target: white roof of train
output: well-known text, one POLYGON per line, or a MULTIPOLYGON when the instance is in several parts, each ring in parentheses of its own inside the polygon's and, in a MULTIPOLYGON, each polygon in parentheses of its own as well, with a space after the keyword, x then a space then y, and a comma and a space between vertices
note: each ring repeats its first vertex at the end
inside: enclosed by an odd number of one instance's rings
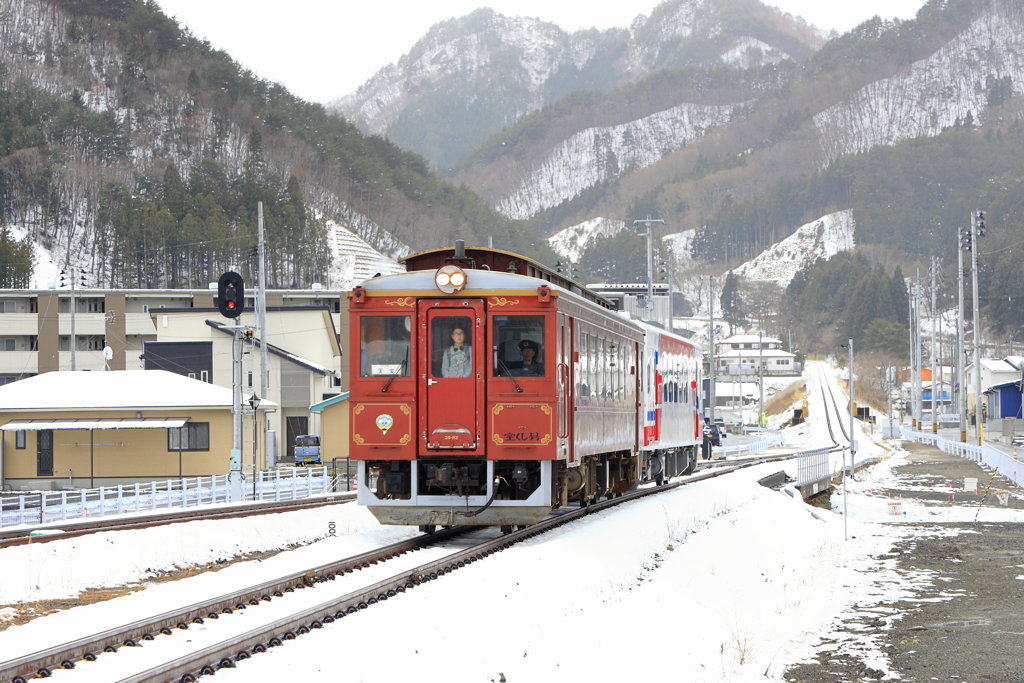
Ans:
MULTIPOLYGON (((459 293, 466 296, 472 296, 474 292, 484 293, 505 290, 534 290, 538 287, 546 284, 554 291, 558 291, 560 296, 571 297, 574 302, 604 314, 617 314, 621 321, 635 326, 646 334, 658 334, 668 336, 690 345, 703 352, 702 346, 694 341, 645 322, 634 319, 624 312, 606 309, 569 290, 554 283, 538 278, 507 272, 473 269, 466 269, 467 279, 466 287, 459 293)), ((367 292, 413 291, 435 292, 441 297, 453 296, 440 293, 434 282, 435 270, 421 270, 382 276, 359 283, 367 292)))

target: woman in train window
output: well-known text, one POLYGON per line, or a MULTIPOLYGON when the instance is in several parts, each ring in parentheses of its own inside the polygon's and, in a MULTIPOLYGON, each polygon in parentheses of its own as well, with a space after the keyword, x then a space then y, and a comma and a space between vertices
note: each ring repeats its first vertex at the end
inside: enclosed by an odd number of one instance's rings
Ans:
POLYGON ((452 344, 443 354, 441 376, 447 378, 453 378, 470 377, 472 373, 472 359, 471 346, 465 344, 466 332, 462 327, 455 327, 451 332, 452 344))

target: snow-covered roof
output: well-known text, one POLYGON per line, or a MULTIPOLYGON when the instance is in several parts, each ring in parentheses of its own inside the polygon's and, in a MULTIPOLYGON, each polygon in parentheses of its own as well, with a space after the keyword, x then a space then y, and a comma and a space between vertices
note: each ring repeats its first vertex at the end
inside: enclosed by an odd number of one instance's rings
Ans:
POLYGON ((794 358, 795 354, 778 349, 766 349, 761 350, 759 349, 736 349, 716 354, 716 358, 720 359, 737 358, 746 358, 755 359, 761 356, 768 358, 772 358, 785 357, 794 358))
POLYGON ((760 337, 757 335, 750 335, 738 334, 721 341, 720 344, 751 343, 757 343, 761 342, 770 343, 781 343, 780 339, 769 337, 768 336, 760 337))
MULTIPOLYGON (((233 390, 162 370, 141 371, 111 371, 107 372, 71 371, 49 372, 0 386, 0 411, 54 410, 170 409, 177 408, 231 408, 233 401, 233 390)), ((273 401, 262 400, 260 408, 278 407, 273 401)))
POLYGON ((1019 372, 1015 367, 1006 361, 1001 359, 981 359, 981 364, 985 370, 995 373, 1015 373, 1019 372))

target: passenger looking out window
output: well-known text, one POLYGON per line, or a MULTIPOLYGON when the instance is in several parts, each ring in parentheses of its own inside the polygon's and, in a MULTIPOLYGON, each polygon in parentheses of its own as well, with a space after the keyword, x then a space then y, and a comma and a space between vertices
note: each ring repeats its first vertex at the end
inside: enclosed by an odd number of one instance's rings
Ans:
POLYGON ((453 377, 470 377, 472 373, 472 354, 471 347, 465 343, 467 335, 465 328, 456 326, 451 333, 452 344, 443 354, 441 376, 446 378, 453 377))
POLYGON ((462 378, 474 376, 472 353, 473 318, 463 315, 434 315, 430 321, 430 348, 431 376, 445 378, 462 378))

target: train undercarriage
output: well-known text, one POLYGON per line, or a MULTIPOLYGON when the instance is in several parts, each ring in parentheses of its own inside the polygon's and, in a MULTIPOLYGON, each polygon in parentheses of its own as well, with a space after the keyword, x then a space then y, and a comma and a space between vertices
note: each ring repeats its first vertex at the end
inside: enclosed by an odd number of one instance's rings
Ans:
POLYGON ((359 503, 367 506, 382 524, 415 525, 428 532, 440 526, 488 525, 499 526, 506 531, 538 522, 554 509, 574 503, 582 506, 627 492, 646 482, 661 484, 672 477, 692 472, 697 462, 697 447, 692 446, 658 451, 647 451, 634 455, 627 452, 584 456, 578 465, 570 466, 563 460, 495 460, 447 455, 416 460, 359 460, 359 481, 368 484, 358 490, 359 503))

